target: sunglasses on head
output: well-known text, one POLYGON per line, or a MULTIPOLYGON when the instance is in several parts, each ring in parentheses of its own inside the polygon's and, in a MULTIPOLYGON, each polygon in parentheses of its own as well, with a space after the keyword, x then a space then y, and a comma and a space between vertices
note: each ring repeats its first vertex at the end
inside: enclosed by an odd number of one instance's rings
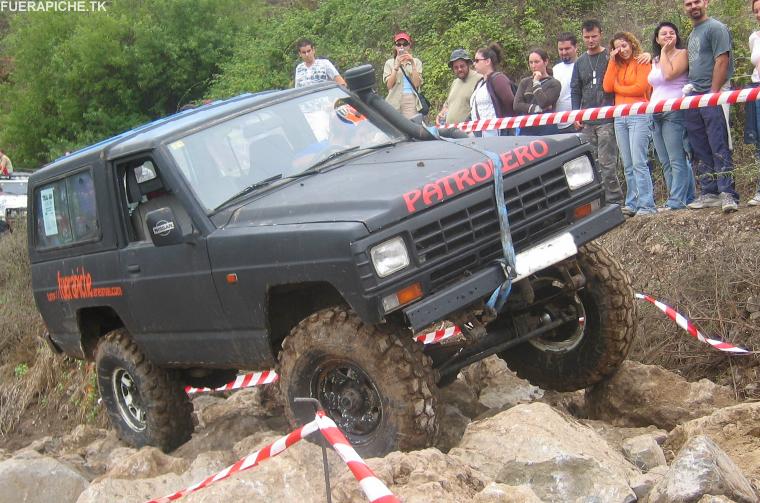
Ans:
POLYGON ((405 40, 400 40, 395 43, 396 46, 398 47, 405 46, 403 47, 409 46, 409 42, 405 40))

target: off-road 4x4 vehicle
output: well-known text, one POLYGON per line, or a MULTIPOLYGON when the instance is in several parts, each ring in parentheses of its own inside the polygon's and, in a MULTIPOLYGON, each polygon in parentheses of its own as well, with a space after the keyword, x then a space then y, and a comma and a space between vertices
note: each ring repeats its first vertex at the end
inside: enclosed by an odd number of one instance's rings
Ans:
POLYGON ((295 425, 313 419, 313 410, 294 402, 294 397, 316 397, 364 456, 430 445, 437 433, 438 388, 452 382, 461 368, 495 353, 520 375, 545 389, 572 390, 587 387, 611 374, 627 355, 634 333, 634 299, 629 280, 617 262, 593 240, 624 221, 619 206, 607 204, 588 146, 576 135, 473 138, 449 129, 441 140, 420 124, 404 119, 373 92, 374 72, 365 65, 345 74, 353 93, 332 83, 300 89, 244 95, 158 120, 57 160, 31 176, 28 225, 34 296, 48 328, 51 347, 72 356, 96 361, 99 390, 116 431, 131 445, 151 444, 169 450, 186 441, 192 433, 191 406, 182 386, 221 386, 240 370, 277 369, 287 418, 295 425), (517 255, 515 272, 505 266, 493 172, 502 175, 511 236, 517 255), (412 336, 444 323, 459 325, 463 333, 439 345, 422 346, 412 336), (513 273, 511 294, 498 312, 485 304, 494 291, 505 284, 505 271, 513 273))

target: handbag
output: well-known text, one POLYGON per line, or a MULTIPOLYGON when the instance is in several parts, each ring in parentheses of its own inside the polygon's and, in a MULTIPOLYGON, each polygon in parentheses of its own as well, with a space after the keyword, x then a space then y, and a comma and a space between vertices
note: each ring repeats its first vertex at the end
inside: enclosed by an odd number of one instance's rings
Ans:
POLYGON ((419 112, 421 115, 426 116, 429 112, 430 108, 430 104, 427 98, 420 92, 418 90, 414 85, 405 72, 403 66, 400 66, 401 71, 406 79, 411 85, 420 102, 421 108, 419 112))

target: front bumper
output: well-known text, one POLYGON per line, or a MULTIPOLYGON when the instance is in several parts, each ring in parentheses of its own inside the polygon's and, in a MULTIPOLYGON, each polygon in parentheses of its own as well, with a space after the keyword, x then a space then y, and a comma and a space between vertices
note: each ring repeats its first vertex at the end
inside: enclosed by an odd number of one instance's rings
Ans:
MULTIPOLYGON (((574 224, 561 233, 533 246, 517 255, 517 280, 521 279, 572 256, 577 253, 577 248, 598 237, 624 222, 624 217, 618 205, 608 205, 593 214, 574 224)), ((472 304, 489 295, 505 281, 504 272, 498 264, 494 264, 441 291, 435 293, 413 304, 402 310, 411 329, 416 332, 432 323, 443 319, 450 314, 472 304)))

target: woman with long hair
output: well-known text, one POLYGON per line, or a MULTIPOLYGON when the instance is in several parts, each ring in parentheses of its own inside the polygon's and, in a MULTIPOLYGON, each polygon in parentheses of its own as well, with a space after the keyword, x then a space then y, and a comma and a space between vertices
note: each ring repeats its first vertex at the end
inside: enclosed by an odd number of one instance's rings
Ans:
MULTIPOLYGON (((695 179, 691 168, 688 163, 684 146, 685 138, 684 113, 680 110, 652 114, 653 140, 656 152, 662 166, 664 178, 669 196, 665 204, 660 210, 669 210, 682 209, 695 198, 695 179)), ((652 38, 652 51, 653 57, 651 70, 647 80, 652 87, 651 101, 683 97, 682 88, 688 82, 688 53, 682 46, 678 29, 672 22, 664 21, 657 25, 652 38)))
MULTIPOLYGON (((483 79, 477 83, 471 98, 471 111, 473 120, 509 117, 514 115, 513 107, 514 97, 511 87, 511 81, 506 75, 498 70, 502 60, 502 51, 500 46, 494 42, 477 50, 474 60, 474 68, 479 74, 483 75, 483 79)), ((482 131, 482 136, 499 136, 499 130, 482 131)))
POLYGON ((408 118, 415 116, 422 108, 422 104, 419 98, 418 91, 423 82, 422 75, 422 62, 412 55, 413 42, 411 36, 405 32, 400 32, 394 35, 394 56, 385 62, 383 73, 383 80, 386 84, 388 91, 386 101, 408 118))
MULTIPOLYGON (((535 114, 553 111, 561 91, 561 83, 548 73, 549 55, 542 49, 532 49, 528 56, 528 65, 531 71, 531 76, 525 78, 520 81, 514 101, 514 112, 519 115, 535 114)), ((560 133, 557 125, 550 124, 520 128, 520 135, 543 135, 560 133)))
MULTIPOLYGON (((629 216, 651 214, 657 212, 654 200, 652 179, 647 165, 649 138, 649 128, 651 119, 647 114, 614 118, 614 128, 627 186, 623 212, 629 216)), ((604 77, 603 86, 605 92, 614 93, 615 105, 628 104, 648 101, 650 87, 647 79, 652 65, 638 62, 636 58, 641 52, 641 47, 637 38, 629 32, 617 32, 610 41, 610 57, 607 70, 604 77)))

